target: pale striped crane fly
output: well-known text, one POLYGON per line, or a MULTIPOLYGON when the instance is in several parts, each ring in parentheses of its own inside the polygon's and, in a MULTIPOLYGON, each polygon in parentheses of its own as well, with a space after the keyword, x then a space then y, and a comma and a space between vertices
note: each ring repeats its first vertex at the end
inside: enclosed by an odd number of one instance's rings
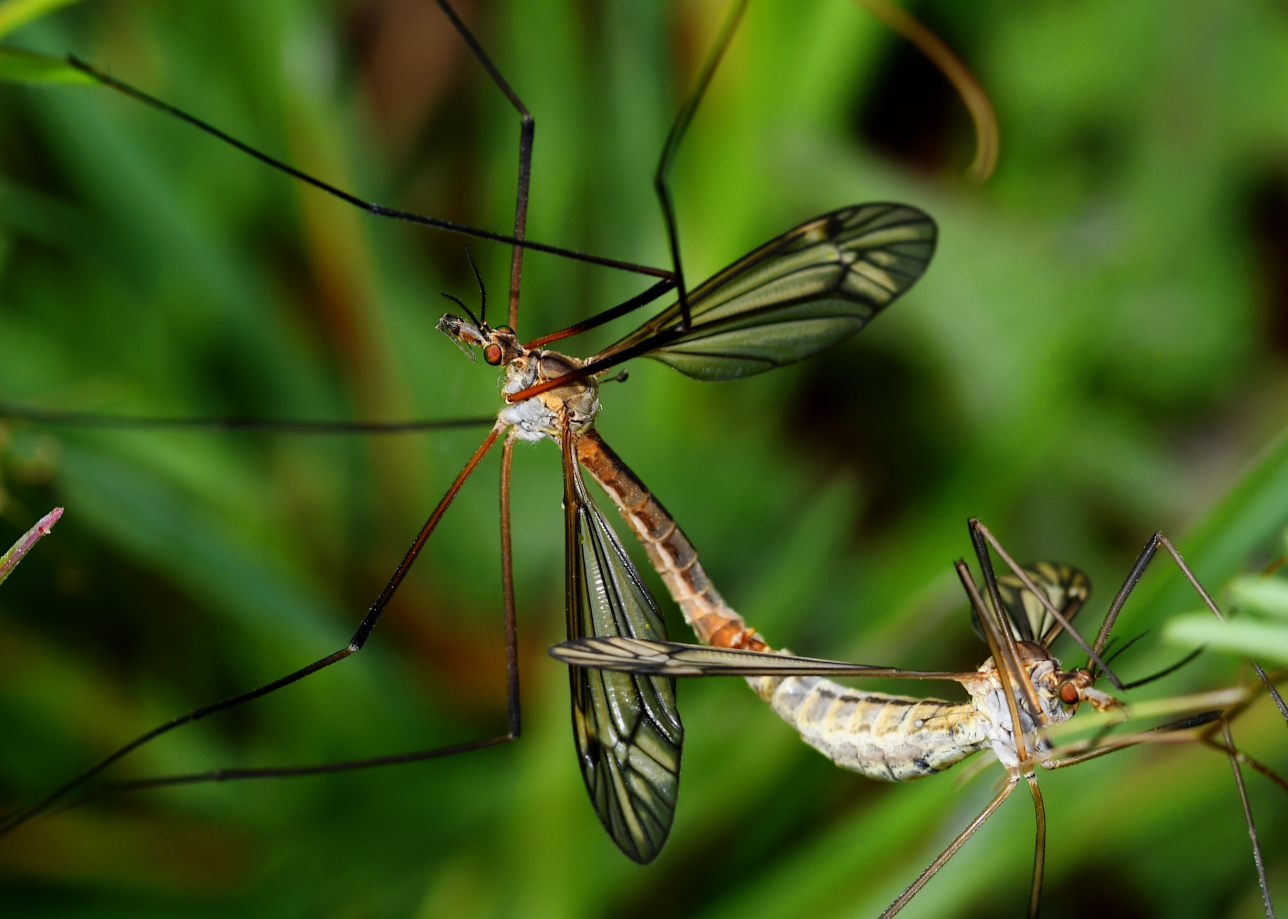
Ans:
MULTIPOLYGON (((667 640, 664 622, 640 574, 585 486, 583 466, 635 520, 670 518, 643 490, 630 491, 637 479, 596 432, 600 376, 633 357, 648 356, 699 380, 730 380, 799 361, 857 332, 921 277, 934 251, 936 228, 930 217, 909 205, 877 203, 845 207, 807 221, 759 247, 692 290, 686 288, 667 180, 670 164, 745 7, 745 0, 735 5, 691 96, 681 109, 663 148, 655 179, 671 247, 672 271, 601 258, 528 240, 525 235, 534 122, 529 112, 446 1, 438 0, 444 14, 521 117, 519 186, 513 235, 494 233, 372 204, 283 163, 73 57, 70 65, 100 84, 184 121, 281 171, 371 213, 512 245, 507 322, 493 326, 481 277, 478 313, 453 296, 466 317, 445 314, 437 327, 472 358, 477 348, 488 365, 501 369, 504 407, 490 424, 492 428, 435 508, 350 640, 339 650, 263 686, 199 708, 139 736, 0 824, 2 834, 55 807, 121 757, 175 728, 262 696, 335 664, 361 649, 461 486, 496 442, 501 441, 501 559, 505 618, 509 731, 499 736, 416 752, 327 765, 223 770, 114 783, 115 790, 248 778, 309 775, 444 757, 516 740, 521 730, 510 526, 510 472, 515 441, 554 440, 563 453, 567 636, 667 640), (574 326, 523 343, 516 332, 523 253, 528 248, 658 278, 648 291, 574 326), (546 345, 624 315, 674 289, 676 302, 602 352, 583 360, 546 349, 546 345)), ((573 725, 579 764, 595 810, 614 842, 632 859, 645 864, 657 856, 673 823, 683 734, 671 678, 572 667, 570 671, 573 725)), ((252 420, 117 419, 9 408, 4 415, 65 424, 121 424, 149 427, 217 426, 249 429, 271 425, 252 420)), ((692 597, 711 591, 698 567, 679 566, 663 574, 692 597)), ((382 425, 293 425, 303 430, 382 430, 382 425)), ((427 422, 392 427, 425 429, 457 424, 427 422)), ((665 533, 654 529, 644 540, 647 548, 665 533)))
MULTIPOLYGON (((881 915, 881 919, 896 915, 1024 781, 1032 794, 1036 819, 1036 842, 1027 915, 1037 917, 1046 857, 1046 817, 1036 770, 1061 769, 1140 743, 1201 742, 1229 756, 1247 824, 1266 915, 1274 917, 1265 867, 1241 771, 1246 764, 1288 791, 1288 781, 1234 746, 1229 723, 1244 710, 1255 693, 1245 688, 1183 702, 1190 716, 1143 731, 1114 736, 1107 727, 1091 739, 1057 747, 1047 731, 1068 721, 1083 703, 1117 723, 1128 716, 1125 703, 1094 686, 1103 675, 1121 692, 1151 682, 1189 663, 1198 651, 1152 676, 1124 684, 1109 668, 1110 633, 1126 600, 1160 547, 1173 558, 1209 611, 1223 619, 1221 611, 1165 535, 1152 536, 1108 608, 1093 643, 1088 644, 1071 624, 1091 593, 1086 574, 1067 564, 1042 562, 1020 567, 979 520, 967 522, 985 582, 981 591, 964 560, 954 564, 969 601, 973 625, 991 654, 974 672, 921 671, 801 657, 773 649, 712 590, 680 602, 702 645, 692 645, 625 638, 584 638, 553 646, 551 655, 571 665, 659 677, 739 676, 811 745, 841 767, 878 780, 900 782, 935 775, 979 752, 990 751, 1007 771, 1001 790, 881 915), (952 681, 965 688, 971 700, 956 702, 857 690, 834 682, 830 676, 952 681), (1089 654, 1086 666, 1065 670, 1051 652, 1052 643, 1065 631, 1089 654), (989 551, 996 552, 1010 570, 997 576, 989 551)), ((691 555, 692 549, 676 527, 649 547, 652 559, 691 555)), ((1288 709, 1274 684, 1288 674, 1268 675, 1254 662, 1261 683, 1288 722, 1288 709)), ((700 563, 692 557, 685 577, 701 580, 700 563)), ((659 522, 638 520, 626 513, 637 532, 659 522)))

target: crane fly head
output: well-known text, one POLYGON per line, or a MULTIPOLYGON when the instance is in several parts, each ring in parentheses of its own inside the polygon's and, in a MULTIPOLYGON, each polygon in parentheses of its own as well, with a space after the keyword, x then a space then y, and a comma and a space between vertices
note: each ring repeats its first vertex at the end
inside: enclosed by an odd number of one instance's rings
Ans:
POLYGON ((1120 701, 1094 687, 1098 675, 1088 669, 1080 668, 1067 671, 1061 670, 1059 661, 1053 657, 1046 647, 1037 642, 1021 641, 1016 643, 1021 665, 1028 675, 1040 699, 1050 715, 1059 710, 1061 702, 1067 711, 1066 717, 1073 714, 1081 703, 1086 702, 1099 712, 1106 712, 1123 707, 1120 701))
POLYGON ((523 357, 526 353, 519 342, 513 329, 505 325, 493 328, 484 321, 473 321, 473 317, 466 320, 447 312, 437 323, 437 328, 473 359, 475 345, 482 349, 485 362, 493 366, 506 366, 523 357))
POLYGON ((1060 672, 1055 675, 1058 686, 1058 694, 1060 699, 1071 711, 1075 711, 1080 703, 1087 702, 1098 712, 1106 712, 1122 707, 1122 702, 1094 687, 1096 676, 1088 669, 1078 668, 1070 671, 1060 672))

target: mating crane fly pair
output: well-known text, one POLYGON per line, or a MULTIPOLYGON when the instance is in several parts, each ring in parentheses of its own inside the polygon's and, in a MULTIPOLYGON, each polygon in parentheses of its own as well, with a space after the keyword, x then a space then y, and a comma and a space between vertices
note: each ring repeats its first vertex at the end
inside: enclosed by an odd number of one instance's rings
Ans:
MULTIPOLYGON (((868 204, 844 208, 815 218, 768 242, 691 291, 685 288, 666 177, 679 145, 746 4, 736 4, 693 93, 677 117, 658 164, 657 181, 675 265, 669 272, 525 241, 525 230, 533 128, 531 116, 447 3, 439 0, 446 15, 522 117, 518 203, 513 236, 490 233, 365 202, 276 160, 73 57, 70 66, 102 84, 188 122, 272 166, 374 213, 513 244, 508 325, 491 326, 487 320, 485 292, 478 317, 443 316, 438 327, 465 350, 480 348, 488 364, 503 367, 506 407, 429 518, 348 644, 339 651, 264 686, 174 719, 105 758, 62 787, 0 824, 6 832, 48 808, 134 748, 179 726, 276 690, 359 651, 462 484, 502 434, 502 559, 510 728, 506 735, 432 750, 346 764, 266 770, 236 770, 136 782, 131 787, 284 774, 307 774, 441 757, 512 740, 520 729, 510 536, 509 481, 514 441, 554 439, 564 452, 568 637, 667 638, 662 619, 634 564, 586 490, 580 467, 584 465, 631 519, 670 520, 592 426, 600 409, 597 374, 638 355, 655 358, 698 380, 730 380, 801 360, 855 333, 921 277, 935 248, 935 224, 923 212, 902 204, 868 204), (522 345, 515 331, 523 252, 527 247, 662 278, 646 292, 585 322, 522 345), (618 317, 675 288, 677 302, 601 353, 585 361, 539 347, 618 317)), ((635 861, 650 862, 660 850, 672 823, 678 780, 682 729, 670 680, 572 668, 573 718, 579 760, 595 809, 616 843, 635 861)), ((646 547, 687 548, 668 583, 678 600, 719 597, 700 574, 692 548, 672 523, 670 535, 654 530, 644 535, 646 547)), ((14 411, 8 414, 55 421, 48 413, 14 411)), ((100 422, 103 418, 62 417, 62 422, 100 422)), ((260 426, 237 419, 230 426, 260 426)))
MULTIPOLYGON (((173 719, 118 750, 1 825, 4 833, 62 802, 73 791, 130 751, 176 727, 277 690, 359 651, 461 486, 501 435, 502 563, 510 728, 505 735, 431 750, 339 764, 236 770, 117 783, 128 788, 270 776, 304 775, 439 758, 513 740, 520 730, 509 502, 510 467, 515 440, 554 440, 563 453, 568 642, 552 652, 571 664, 573 724, 579 763, 594 807, 615 843, 636 862, 651 862, 664 844, 674 816, 683 731, 675 701, 673 677, 724 674, 751 676, 754 688, 811 743, 842 765, 878 778, 903 779, 932 774, 978 750, 993 749, 1008 771, 1008 784, 986 810, 889 910, 895 913, 1024 778, 1039 810, 1039 840, 1031 902, 1036 910, 1045 828, 1033 767, 1055 768, 1118 748, 1108 744, 1064 761, 1053 758, 1040 730, 1066 719, 1081 701, 1109 711, 1119 703, 1092 685, 1103 672, 1122 687, 1100 658, 1115 617, 1135 581, 1124 584, 1092 646, 1089 667, 1063 672, 1047 650, 1077 611, 1086 595, 1086 578, 1072 568, 1046 565, 1027 571, 1007 560, 1013 579, 995 578, 984 542, 993 538, 980 524, 971 524, 987 587, 982 596, 961 564, 958 569, 992 656, 979 670, 966 673, 921 672, 775 655, 713 587, 682 529, 597 433, 599 375, 633 357, 649 356, 699 380, 730 380, 801 360, 857 332, 919 278, 934 251, 935 223, 914 207, 898 204, 860 204, 817 217, 767 243, 692 290, 686 289, 666 178, 672 161, 746 3, 738 3, 664 147, 656 179, 672 253, 673 269, 667 272, 525 240, 533 122, 526 109, 446 2, 438 0, 446 15, 521 116, 519 191, 513 235, 493 233, 368 203, 248 147, 239 141, 77 60, 71 65, 94 80, 189 122, 272 166, 370 212, 513 245, 508 325, 489 325, 484 294, 478 315, 444 315, 438 327, 470 354, 478 347, 488 364, 502 368, 505 404, 485 439, 443 497, 346 647, 266 685, 173 719), (570 328, 522 344, 516 331, 523 252, 529 248, 660 278, 643 294, 570 328), (626 519, 705 648, 668 644, 661 615, 625 549, 585 487, 583 468, 605 489, 626 519), (596 356, 581 360, 542 347, 635 310, 675 288, 677 302, 596 356), (968 688, 972 702, 956 704, 856 692, 822 678, 845 675, 957 680, 968 688)), ((73 423, 103 420, 10 410, 7 415, 73 423)), ((1135 578, 1161 543, 1155 539, 1134 570, 1135 578)), ((226 427, 262 426, 234 419, 226 427)))

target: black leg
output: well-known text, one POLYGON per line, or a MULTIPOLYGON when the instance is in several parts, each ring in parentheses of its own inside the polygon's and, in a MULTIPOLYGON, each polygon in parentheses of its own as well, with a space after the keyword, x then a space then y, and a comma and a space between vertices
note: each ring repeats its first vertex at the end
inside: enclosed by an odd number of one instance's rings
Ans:
MULTIPOLYGON (((985 563, 988 551, 983 549, 981 540, 987 543, 1003 560, 1011 570, 1054 618, 1088 654, 1091 661, 1095 663, 1115 687, 1121 690, 1124 685, 1098 654, 1102 648, 1100 636, 1094 648, 1090 646, 1064 615, 1052 604, 1046 594, 1037 588, 1029 577, 1010 555, 986 526, 975 517, 967 521, 972 540, 976 547, 977 554, 982 552, 981 563, 986 569, 986 579, 991 571, 991 562, 985 563)), ((1113 608, 1106 616, 1106 622, 1112 627, 1112 617, 1117 617, 1113 608)), ((1108 636, 1108 628, 1102 623, 1101 636, 1108 636)))
POLYGON ((733 8, 699 79, 698 85, 678 114, 672 125, 663 149, 655 175, 654 184, 663 211, 672 259, 673 271, 682 316, 679 331, 684 332, 690 328, 690 317, 680 253, 674 209, 667 183, 667 177, 684 136, 746 8, 747 0, 735 0, 733 8))
MULTIPOLYGON (((29 806, 7 816, 0 824, 0 836, 6 835, 36 816, 49 810, 69 794, 136 749, 181 726, 272 693, 343 660, 361 649, 428 539, 463 484, 495 442, 504 427, 498 422, 461 471, 424 525, 391 578, 369 610, 347 645, 339 650, 302 668, 250 691, 204 706, 162 724, 116 750, 29 806)), ((513 649, 513 602, 507 598, 507 667, 509 683, 511 735, 426 751, 352 762, 311 766, 237 770, 217 770, 203 774, 146 779, 120 786, 139 788, 243 778, 294 776, 341 771, 442 757, 503 742, 517 735, 517 663, 513 649)), ((508 465, 504 465, 503 476, 508 485, 508 465)), ((503 565, 503 578, 508 580, 507 567, 503 565)), ((502 533, 508 536, 508 519, 502 533)), ((508 510, 507 494, 502 505, 508 510)))
POLYGON ((1270 896, 1264 861, 1239 762, 1233 750, 1233 742, 1228 722, 1223 722, 1223 735, 1227 746, 1232 751, 1227 754, 1233 772, 1252 846, 1254 858, 1267 919, 1274 919, 1275 914, 1270 896))
POLYGON ((244 417, 206 418, 145 417, 47 409, 4 403, 0 403, 0 419, 24 420, 57 427, 72 427, 129 430, 214 430, 267 431, 315 435, 348 434, 403 434, 437 430, 487 426, 495 423, 495 416, 435 420, 340 422, 250 418, 244 417))
POLYGON ((517 320, 522 271, 523 249, 530 190, 531 162, 535 125, 535 120, 518 96, 501 74, 489 57, 446 0, 438 0, 439 6, 493 81, 506 96, 521 118, 518 183, 514 229, 515 242, 512 253, 508 319, 510 327, 517 330, 517 320))
MULTIPOLYGON (((981 568, 987 592, 995 613, 997 626, 1010 672, 1019 683, 1034 716, 1040 722, 1045 722, 1044 710, 1030 679, 1019 663, 1020 657, 1010 618, 1005 613, 992 563, 987 548, 977 527, 978 521, 971 519, 968 523, 968 528, 981 568)), ((1015 727, 1018 738, 1020 732, 1018 722, 1015 727)))
MULTIPOLYGON (((1113 601, 1097 636, 1095 647, 1097 652, 1101 649, 1122 607, 1142 576, 1145 569, 1153 559, 1160 545, 1166 550, 1211 613, 1223 621, 1225 617, 1214 600, 1202 585, 1172 543, 1159 531, 1153 535, 1142 550, 1126 580, 1113 601)), ((1251 664, 1264 686, 1275 702, 1286 722, 1288 722, 1288 707, 1268 676, 1256 660, 1251 660, 1251 664)))
MULTIPOLYGON (((235 138, 210 124, 141 91, 70 55, 70 64, 101 84, 188 123, 272 167, 375 216, 397 219, 473 237, 480 238, 558 255, 580 261, 661 278, 671 278, 671 271, 659 269, 526 240, 520 234, 512 235, 500 234, 437 218, 420 215, 369 202, 301 171, 235 138)), ((516 227, 521 222, 526 223, 526 166, 521 171, 520 191, 524 200, 524 211, 516 216, 516 227)), ((521 162, 526 154, 530 157, 531 135, 529 130, 525 155, 521 136, 521 162)), ((501 80, 498 84, 514 101, 518 100, 501 80)), ((498 81, 499 76, 484 55, 485 65, 498 81)), ((478 49, 471 36, 461 31, 472 48, 478 49)))

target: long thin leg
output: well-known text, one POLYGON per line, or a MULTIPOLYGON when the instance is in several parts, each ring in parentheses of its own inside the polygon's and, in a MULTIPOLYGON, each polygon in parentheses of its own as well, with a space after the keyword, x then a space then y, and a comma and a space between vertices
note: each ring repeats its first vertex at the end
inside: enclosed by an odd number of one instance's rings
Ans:
POLYGON ((596 315, 566 328, 540 337, 524 344, 524 349, 529 349, 567 338, 599 326, 629 313, 638 308, 651 302, 676 286, 672 279, 664 279, 640 294, 614 307, 607 309, 596 315))
MULTIPOLYGON (((528 348, 546 344, 577 334, 617 318, 660 296, 672 287, 676 287, 682 316, 679 331, 687 331, 690 327, 689 308, 678 239, 678 230, 667 178, 684 136, 739 23, 747 4, 747 0, 737 0, 705 65, 696 88, 679 112, 669 131, 654 178, 654 186, 662 208, 673 268, 665 280, 642 294, 585 321, 536 339, 526 344, 528 348)), ((575 379, 595 373, 628 358, 618 357, 614 360, 597 362, 579 372, 561 377, 552 385, 565 385, 575 379)), ((543 389, 533 387, 520 394, 524 399, 539 394, 543 389)))
POLYGON ((1288 780, 1264 764, 1232 745, 1225 745, 1210 739, 1204 739, 1203 743, 1229 756, 1233 756, 1240 766, 1246 766, 1253 769, 1278 786, 1288 795, 1288 780))
MULTIPOLYGON (((1139 581, 1145 569, 1153 559, 1159 546, 1163 546, 1209 610, 1220 620, 1225 619, 1217 604, 1199 581, 1170 540, 1159 531, 1153 534, 1143 549, 1127 578, 1113 601, 1097 636, 1094 650, 1099 651, 1107 639, 1109 632, 1128 597, 1139 581)), ((1288 724, 1288 707, 1268 676, 1256 661, 1252 659, 1253 668, 1274 701, 1288 724)))
POLYGON ((1012 792, 1018 783, 1020 775, 1014 774, 1009 777, 1003 789, 967 827, 918 877, 881 915, 880 919, 889 919, 898 913, 983 824, 1012 792))
MULTIPOLYGON (((10 815, 0 823, 0 836, 6 835, 24 823, 46 810, 111 765, 144 744, 183 725, 271 693, 340 661, 361 650, 380 617, 409 571, 424 545, 463 484, 495 442, 504 427, 499 420, 459 474, 430 516, 385 587, 372 605, 347 645, 339 650, 313 663, 253 690, 198 708, 187 714, 173 719, 142 735, 89 767, 33 804, 10 815)), ((318 766, 286 767, 263 770, 219 770, 199 776, 182 776, 159 780, 156 784, 173 784, 241 778, 312 774, 424 759, 451 754, 443 752, 428 751, 420 754, 403 754, 371 760, 318 766)), ((455 753, 503 741, 493 740, 473 742, 448 749, 455 753)), ((517 681, 511 698, 517 699, 517 681)), ((512 709, 511 722, 516 719, 512 709)))
POLYGON ((1028 915, 1030 919, 1037 919, 1045 862, 1046 824, 1044 803, 1035 775, 1029 773, 1026 777, 1034 803, 1036 824, 1034 864, 1028 915))
MULTIPOLYGON (((1225 742, 1224 746, 1210 740, 1200 738, 1200 742, 1204 742, 1222 751, 1227 755, 1233 772, 1252 846, 1254 858, 1267 919, 1276 919, 1269 892, 1263 857, 1240 766, 1245 763, 1258 770, 1288 791, 1288 783, 1274 772, 1235 748, 1229 726, 1230 717, 1221 716, 1220 722, 1225 742)), ((1084 762, 1133 745, 1151 740, 1164 739, 1141 736, 1135 739, 1119 738, 1109 744, 1084 753, 1046 761, 1043 766, 1050 769, 1056 769, 1084 762)), ((1182 736, 1177 736, 1174 742, 1193 742, 1182 736)), ((1170 727, 1166 725, 1157 730, 1165 731, 1170 727)))
POLYGON ((1275 915, 1269 892, 1264 862, 1256 829, 1238 759, 1233 751, 1234 746, 1228 722, 1223 724, 1223 736, 1230 750, 1228 757, 1234 776, 1253 849, 1254 859, 1257 871, 1267 919, 1274 919, 1275 915))
POLYGON ((1257 661, 1253 660, 1250 662, 1254 670, 1272 698, 1285 721, 1288 722, 1288 705, 1271 680, 1257 661))
MULTIPOLYGON (((446 0, 438 0, 439 6, 494 82, 521 116, 518 184, 514 230, 514 239, 524 241, 530 189, 531 163, 535 125, 535 120, 519 97, 504 78, 481 46, 446 0)), ((523 246, 520 241, 513 246, 512 255, 508 319, 510 327, 516 330, 522 270, 523 246)))
POLYGON ((0 402, 0 419, 19 419, 60 427, 80 427, 131 430, 215 430, 270 431, 317 435, 362 433, 375 435, 417 433, 426 431, 488 426, 495 422, 495 415, 470 418, 433 420, 336 422, 238 417, 210 418, 154 417, 98 414, 86 412, 45 409, 0 402))
MULTIPOLYGON (((258 150, 205 122, 101 71, 73 55, 68 57, 69 63, 101 84, 188 123, 272 167, 373 215, 402 220, 468 236, 485 239, 562 256, 576 260, 660 278, 672 278, 671 271, 593 255, 561 247, 534 242, 520 237, 491 232, 451 221, 416 214, 369 202, 301 171, 258 150)), ((489 62, 485 64, 491 74, 495 72, 489 62)), ((520 216, 526 221, 526 212, 520 216)))
MULTIPOLYGON (((1007 661, 994 623, 964 561, 958 560, 955 564, 955 569, 981 624, 1003 686, 1003 693, 1007 703, 1012 725, 1012 732, 1018 757, 1022 762, 1028 758, 1024 737, 1023 727, 1010 677, 1017 672, 1017 664, 1007 661)), ((1035 707, 1035 713, 1041 711, 1040 707, 1035 707)))
POLYGON ((667 177, 684 136, 708 87, 716 69, 727 48, 747 5, 747 0, 736 1, 699 79, 698 86, 677 115, 670 130, 655 174, 654 185, 663 211, 672 259, 673 269, 682 317, 678 331, 687 331, 690 327, 690 318, 679 245, 674 209, 667 183, 667 177))
POLYGON ((517 739, 521 732, 517 632, 512 555, 510 490, 511 480, 510 476, 514 444, 517 437, 512 429, 503 444, 500 488, 502 584, 505 626, 505 647, 509 712, 509 739, 517 739))
POLYGON ((501 481, 502 582, 506 630, 505 640, 509 731, 505 734, 443 747, 352 761, 305 766, 210 770, 202 773, 152 777, 136 780, 106 783, 95 787, 90 794, 75 802, 74 806, 108 793, 143 790, 181 785, 249 779, 293 777, 334 773, 438 759, 506 743, 517 739, 521 732, 521 716, 516 626, 512 568, 509 487, 515 435, 512 430, 503 443, 501 481))
MULTIPOLYGON (((985 581, 985 585, 994 610, 995 620, 1005 653, 1009 671, 1020 685, 1035 720, 1044 724, 1046 719, 1044 710, 1031 681, 1019 662, 1019 650, 1012 632, 1010 618, 1005 613, 991 559, 979 533, 974 524, 978 521, 968 520, 968 528, 985 581)), ((1017 738, 1021 732, 1018 721, 1015 726, 1017 738)), ((1025 758, 1021 746, 1021 759, 1025 758)))
MULTIPOLYGON (((1037 588, 1029 577, 1015 561, 986 526, 976 518, 971 518, 968 523, 973 543, 982 537, 1026 587, 1055 619, 1088 654, 1090 658, 1120 691, 1124 685, 1101 658, 1099 653, 1104 645, 1101 636, 1108 636, 1108 629, 1103 625, 1095 647, 1090 646, 1068 620, 1050 601, 1046 594, 1037 588)), ((1110 614, 1106 614, 1106 622, 1112 625, 1110 614)), ((1112 616, 1116 617, 1116 613, 1111 609, 1112 616)), ((987 568, 991 569, 990 563, 987 568)))
POLYGON ((1275 915, 1269 894, 1268 885, 1258 836, 1239 765, 1247 765, 1257 770, 1288 792, 1288 782, 1268 767, 1240 751, 1234 745, 1228 723, 1244 709, 1238 705, 1225 713, 1212 713, 1218 718, 1225 741, 1224 746, 1200 733, 1197 737, 1177 731, 1174 735, 1168 732, 1180 728, 1186 728, 1196 719, 1185 719, 1176 725, 1164 725, 1152 731, 1126 737, 1113 738, 1110 742, 1086 752, 1047 760, 1042 763, 1044 768, 1057 769, 1079 764, 1145 742, 1204 743, 1217 749, 1228 757, 1233 771, 1251 841, 1267 919, 1274 919, 1275 915))
MULTIPOLYGON (((1150 539, 1142 550, 1124 582, 1115 596, 1103 620, 1095 641, 1095 650, 1101 650, 1126 600, 1138 583, 1148 565, 1156 552, 1161 532, 1156 532, 1150 539)), ((1224 618, 1217 612, 1218 618, 1224 618)))

